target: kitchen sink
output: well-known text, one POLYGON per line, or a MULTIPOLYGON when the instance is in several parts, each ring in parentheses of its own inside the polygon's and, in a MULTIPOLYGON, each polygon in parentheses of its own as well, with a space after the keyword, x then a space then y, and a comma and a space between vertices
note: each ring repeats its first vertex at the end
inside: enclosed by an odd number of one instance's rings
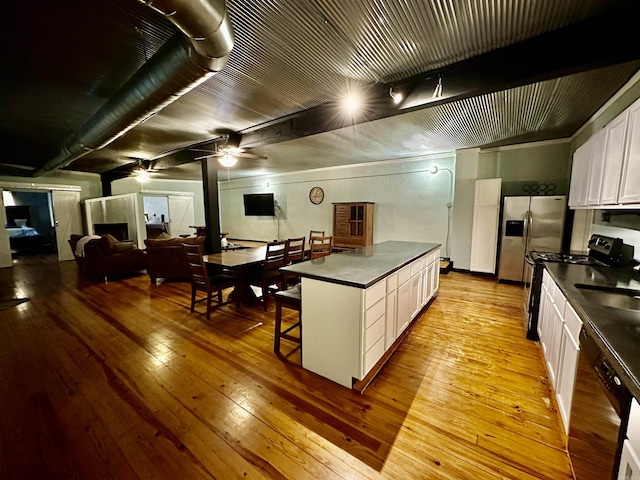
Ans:
POLYGON ((601 305, 615 308, 635 310, 640 310, 640 290, 611 287, 596 286, 585 284, 574 284, 579 290, 583 297, 589 301, 601 305))

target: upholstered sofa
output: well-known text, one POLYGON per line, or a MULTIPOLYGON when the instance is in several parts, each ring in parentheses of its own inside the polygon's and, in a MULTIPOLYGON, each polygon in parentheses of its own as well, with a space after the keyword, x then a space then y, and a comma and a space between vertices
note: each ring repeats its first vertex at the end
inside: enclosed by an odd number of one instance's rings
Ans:
POLYGON ((158 278, 163 278, 166 280, 188 280, 190 277, 190 272, 185 253, 182 247, 183 243, 190 244, 203 245, 206 237, 198 236, 197 237, 177 238, 165 238, 145 239, 147 258, 147 272, 150 278, 152 284, 156 284, 158 278))
POLYGON ((127 274, 146 269, 146 257, 145 252, 135 246, 134 242, 124 241, 119 241, 109 234, 101 236, 99 239, 93 239, 84 244, 84 256, 76 255, 76 248, 78 241, 84 236, 80 235, 72 234, 68 241, 74 254, 76 261, 81 269, 86 270, 104 277, 127 274))

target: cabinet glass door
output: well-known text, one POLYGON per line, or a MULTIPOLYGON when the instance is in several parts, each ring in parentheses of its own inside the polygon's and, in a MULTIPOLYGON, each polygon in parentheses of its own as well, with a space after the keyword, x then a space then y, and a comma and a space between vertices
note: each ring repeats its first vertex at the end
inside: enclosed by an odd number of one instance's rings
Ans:
POLYGON ((350 228, 350 236, 364 236, 364 206, 360 205, 355 205, 351 206, 350 213, 350 218, 349 222, 350 228))

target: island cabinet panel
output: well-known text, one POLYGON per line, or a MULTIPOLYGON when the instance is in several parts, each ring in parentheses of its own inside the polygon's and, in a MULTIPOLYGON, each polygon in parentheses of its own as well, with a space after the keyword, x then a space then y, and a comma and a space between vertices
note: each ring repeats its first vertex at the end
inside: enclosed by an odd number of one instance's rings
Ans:
POLYGON ((352 388, 352 378, 360 376, 359 369, 361 353, 359 346, 361 341, 363 306, 363 289, 306 278, 302 278, 302 366, 307 369, 347 387, 352 388))
POLYGON ((436 292, 439 269, 439 245, 408 242, 385 242, 365 250, 361 249, 330 255, 321 262, 304 262, 283 268, 301 275, 302 290, 302 367, 349 388, 363 389, 391 355, 402 340, 401 336, 436 292))

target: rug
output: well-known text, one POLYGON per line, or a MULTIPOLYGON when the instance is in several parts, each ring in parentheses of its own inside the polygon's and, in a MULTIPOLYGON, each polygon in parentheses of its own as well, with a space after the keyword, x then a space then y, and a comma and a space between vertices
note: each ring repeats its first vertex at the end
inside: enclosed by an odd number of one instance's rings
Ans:
POLYGON ((30 301, 30 299, 28 298, 14 298, 16 299, 12 299, 0 300, 0 311, 3 310, 13 307, 25 302, 30 301))

